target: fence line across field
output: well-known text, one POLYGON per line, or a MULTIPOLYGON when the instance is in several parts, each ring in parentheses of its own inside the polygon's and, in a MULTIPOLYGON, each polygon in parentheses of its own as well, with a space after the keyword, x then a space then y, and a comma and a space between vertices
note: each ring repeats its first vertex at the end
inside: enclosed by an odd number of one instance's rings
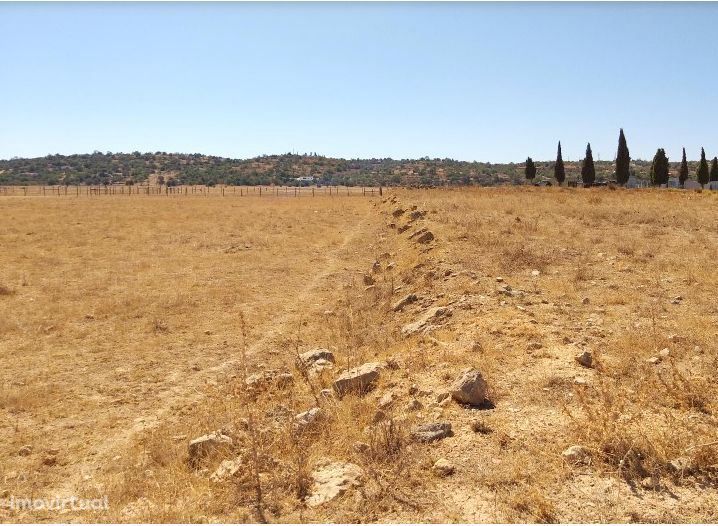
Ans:
POLYGON ((58 185, 52 186, 28 185, 26 186, 0 186, 0 196, 42 196, 46 197, 81 196, 166 196, 243 197, 247 196, 272 197, 356 196, 369 197, 383 195, 382 187, 317 186, 218 186, 188 185, 179 186, 153 185, 110 185, 106 186, 78 185, 58 185))

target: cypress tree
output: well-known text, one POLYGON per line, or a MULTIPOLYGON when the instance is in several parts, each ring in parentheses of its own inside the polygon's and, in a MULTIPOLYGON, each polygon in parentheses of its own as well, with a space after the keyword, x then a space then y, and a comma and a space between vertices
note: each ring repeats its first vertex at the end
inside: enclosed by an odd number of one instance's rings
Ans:
POLYGON ((704 149, 702 147, 701 152, 701 157, 698 168, 697 173, 697 180, 702 188, 709 182, 709 170, 705 155, 704 149))
POLYGON ((663 148, 659 148, 654 156, 652 165, 651 166, 650 177, 653 185, 658 186, 668 183, 669 173, 669 166, 668 159, 663 148))
POLYGON ((526 159, 525 174, 526 179, 531 181, 535 178, 537 171, 535 164, 530 156, 526 159))
POLYGON ((586 155, 583 161, 581 172, 582 180, 584 184, 584 187, 588 187, 592 186, 595 181, 595 168, 591 150, 590 143, 587 143, 586 155))
POLYGON ((683 148, 682 155, 682 159, 679 171, 679 182, 681 187, 683 187, 685 183, 689 176, 688 166, 687 164, 685 148, 683 148))
POLYGON ((616 160, 616 181, 622 186, 627 183, 630 175, 630 156, 623 130, 624 129, 620 129, 618 146, 616 160))
POLYGON ((710 181, 718 181, 718 157, 714 157, 711 164, 710 175, 710 181))
POLYGON ((565 179, 565 171, 564 164, 562 158, 561 145, 560 140, 558 144, 558 149, 556 162, 554 168, 554 176, 560 187, 565 179))

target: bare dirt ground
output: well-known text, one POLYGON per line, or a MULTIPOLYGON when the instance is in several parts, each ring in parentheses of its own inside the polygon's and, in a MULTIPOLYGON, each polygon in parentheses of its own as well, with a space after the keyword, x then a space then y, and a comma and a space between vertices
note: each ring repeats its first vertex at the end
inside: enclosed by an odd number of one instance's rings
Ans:
POLYGON ((108 496, 109 511, 0 510, 3 521, 296 522, 714 522, 718 519, 715 369, 718 364, 718 309, 714 271, 718 256, 718 196, 709 192, 513 189, 393 191, 382 200, 356 197, 278 199, 164 198, 1 198, 0 261, 0 496, 108 496), (480 371, 488 386, 487 401, 477 406, 461 405, 451 398, 451 384, 467 367, 480 371), (337 395, 333 382, 344 370, 366 363, 377 363, 378 376, 362 394, 337 395), (334 355, 324 370, 298 365, 297 354, 321 347, 334 355), (197 457, 188 450, 190 440, 216 431, 228 440, 197 457), (417 426, 428 423, 451 424, 452 434, 429 443, 417 440, 417 426), (321 418, 300 429, 295 416, 315 406, 321 418), (592 358, 588 368, 575 360, 585 350, 592 358))

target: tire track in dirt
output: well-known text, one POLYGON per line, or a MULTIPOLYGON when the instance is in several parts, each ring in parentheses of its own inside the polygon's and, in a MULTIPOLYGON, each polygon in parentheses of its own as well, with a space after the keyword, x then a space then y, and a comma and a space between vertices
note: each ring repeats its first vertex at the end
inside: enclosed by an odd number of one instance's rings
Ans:
MULTIPOLYGON (((112 461, 112 457, 125 451, 135 438, 158 427, 172 417, 173 408, 177 405, 187 406, 205 399, 208 380, 219 377, 240 365, 242 359, 238 356, 202 370, 192 377, 188 377, 179 369, 169 375, 168 383, 172 386, 157 397, 158 402, 150 413, 146 409, 142 415, 132 415, 129 407, 118 419, 134 421, 133 425, 125 427, 118 433, 112 436, 105 436, 104 441, 95 448, 91 460, 83 460, 68 467, 72 470, 58 487, 47 489, 47 495, 73 495, 80 486, 85 482, 88 475, 93 476, 98 467, 112 461)), ((354 224, 344 237, 340 245, 326 254, 326 260, 320 272, 314 272, 312 277, 293 299, 291 306, 287 307, 279 317, 274 317, 265 321, 262 326, 263 336, 248 346, 246 356, 250 359, 288 326, 293 326, 302 319, 303 308, 331 276, 339 272, 349 275, 363 266, 361 260, 352 252, 342 255, 358 237, 376 228, 380 219, 373 206, 368 206, 366 211, 354 224)), ((94 437, 98 441, 104 437, 94 437)))

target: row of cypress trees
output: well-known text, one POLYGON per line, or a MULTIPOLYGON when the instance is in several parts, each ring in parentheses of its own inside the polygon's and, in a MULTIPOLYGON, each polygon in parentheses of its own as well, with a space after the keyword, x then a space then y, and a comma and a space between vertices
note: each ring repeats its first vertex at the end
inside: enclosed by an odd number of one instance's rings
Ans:
MULTIPOLYGON (((616 180, 619 185, 623 186, 627 183, 630 176, 630 156, 623 129, 620 129, 616 161, 616 180)), ((650 171, 650 178, 653 185, 660 186, 669 182, 669 161, 663 148, 659 148, 654 156, 650 171)), ((695 178, 702 187, 710 181, 718 181, 718 157, 713 158, 710 169, 707 162, 704 149, 701 148, 701 158, 695 178)), ((581 177, 585 187, 591 187, 595 182, 595 168, 590 143, 588 143, 585 157, 582 162, 581 177)), ((561 149, 561 144, 559 140, 556 162, 554 164, 554 176, 560 187, 565 179, 565 169, 561 149)), ((679 183, 682 187, 689 177, 689 173, 685 150, 683 147, 682 160, 679 170, 679 183)), ((537 172, 535 164, 531 157, 526 159, 525 175, 528 180, 533 180, 537 172)))

